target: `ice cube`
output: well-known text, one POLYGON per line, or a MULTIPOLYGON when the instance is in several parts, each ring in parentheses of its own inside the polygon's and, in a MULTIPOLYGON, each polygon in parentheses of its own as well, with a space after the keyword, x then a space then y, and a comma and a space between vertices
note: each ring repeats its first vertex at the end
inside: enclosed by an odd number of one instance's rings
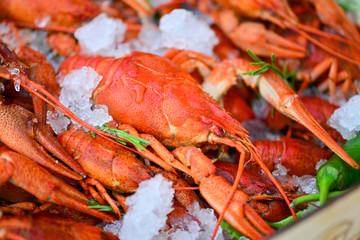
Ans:
POLYGON ((174 195, 174 191, 172 188, 172 182, 165 180, 160 174, 148 180, 141 182, 135 194, 127 198, 126 203, 129 208, 127 213, 124 217, 121 229, 119 235, 120 239, 134 240, 139 239, 146 240, 146 239, 150 240, 165 226, 167 218, 167 214, 173 210, 172 205, 172 200, 174 195))
MULTIPOLYGON (((183 218, 181 222, 177 223, 176 226, 168 231, 164 232, 159 236, 152 240, 168 239, 175 240, 180 240, 184 239, 191 240, 195 240, 210 239, 216 226, 217 220, 213 209, 207 208, 200 209, 199 203, 195 201, 195 203, 187 207, 188 213, 195 217, 199 222, 193 220, 189 218, 183 218)), ((219 228, 215 237, 215 240, 223 240, 224 238, 221 227, 219 228)))
POLYGON ((213 47, 219 42, 214 32, 210 28, 209 24, 195 17, 193 13, 184 9, 177 9, 168 14, 163 16, 160 20, 159 28, 161 32, 161 41, 163 46, 167 48, 174 48, 190 50, 196 51, 202 53, 209 55, 213 55, 213 47))
MULTIPOLYGON (((91 99, 92 92, 96 87, 102 78, 103 77, 90 67, 85 67, 73 71, 64 77, 60 75, 58 77, 58 81, 60 85, 61 89, 59 99, 60 102, 77 116, 91 125, 96 126, 100 126, 103 124, 112 120, 112 117, 108 114, 107 107, 99 105, 93 106, 94 105, 91 99)), ((66 130, 65 124, 65 120, 61 120, 61 127, 55 125, 57 124, 55 119, 49 119, 50 124, 54 130, 58 133, 62 130, 66 130)))
MULTIPOLYGON (((78 39, 80 45, 84 53, 91 55, 99 54, 105 56, 114 56, 114 50, 117 50, 117 45, 122 43, 127 26, 120 19, 116 19, 108 17, 103 13, 98 16, 90 22, 83 26, 77 29, 74 35, 76 39, 78 39)), ((119 53, 115 51, 117 58, 119 53)), ((120 49, 122 47, 118 47, 120 49)))
POLYGON ((294 186, 298 186, 300 191, 299 193, 314 194, 318 193, 319 191, 316 185, 316 177, 310 175, 306 175, 299 177, 298 178, 295 174, 293 177, 295 179, 295 183, 294 186))
POLYGON ((336 109, 328 121, 328 125, 334 128, 341 133, 342 137, 347 140, 354 138, 360 130, 360 112, 357 110, 360 109, 360 95, 356 95, 349 99, 347 103, 340 108, 336 109))

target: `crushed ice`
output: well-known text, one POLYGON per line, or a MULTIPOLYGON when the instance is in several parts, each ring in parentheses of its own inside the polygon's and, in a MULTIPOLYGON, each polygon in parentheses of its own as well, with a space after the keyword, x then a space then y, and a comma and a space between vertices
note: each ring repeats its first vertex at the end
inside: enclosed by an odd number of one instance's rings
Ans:
POLYGON ((282 177, 287 176, 288 169, 282 165, 280 164, 282 163, 278 163, 275 165, 275 169, 276 170, 272 171, 273 176, 276 177, 282 177))
POLYGON ((265 119, 269 113, 269 112, 271 109, 271 107, 269 107, 269 103, 263 98, 256 99, 258 100, 253 101, 251 105, 255 115, 260 118, 263 119, 265 119))
POLYGON ((357 109, 360 109, 360 95, 356 95, 349 99, 347 103, 340 108, 336 109, 328 121, 328 125, 334 128, 341 133, 342 137, 347 140, 354 138, 360 130, 360 114, 357 109))
POLYGON ((172 182, 165 180, 160 174, 148 180, 141 182, 135 194, 127 198, 126 203, 128 207, 128 211, 121 222, 116 221, 103 227, 105 231, 109 231, 117 235, 120 239, 135 240, 139 239, 146 240, 151 240, 154 236, 158 235, 159 230, 166 226, 167 214, 173 210, 172 205, 172 200, 174 195, 174 191, 172 188, 172 182))
MULTIPOLYGON (((316 177, 314 176, 308 175, 300 176, 293 175, 291 178, 294 180, 293 183, 295 187, 298 187, 298 193, 301 194, 305 193, 310 194, 314 194, 319 192, 319 191, 316 185, 316 177)), ((275 169, 276 170, 272 171, 273 176, 278 180, 282 182, 288 181, 290 180, 288 174, 287 176, 288 169, 279 163, 275 164, 275 169)), ((316 167, 317 169, 328 160, 320 160, 316 167)))
POLYGON ((195 15, 190 11, 182 9, 177 9, 165 15, 160 19, 159 28, 152 24, 145 25, 144 24, 137 38, 128 42, 123 42, 127 25, 120 20, 108 17, 103 13, 82 27, 77 29, 75 33, 75 38, 78 39, 80 46, 85 54, 121 57, 133 51, 139 51, 152 53, 161 55, 169 48, 175 48, 195 51, 213 56, 213 48, 218 42, 216 35, 210 28, 209 21, 204 17, 201 18, 195 15))
POLYGON ((318 171, 320 167, 328 161, 327 159, 320 159, 318 163, 317 163, 315 167, 316 173, 318 171))
POLYGON ((209 55, 213 55, 212 48, 219 42, 214 32, 210 29, 209 24, 201 20, 195 16, 192 12, 182 9, 176 9, 169 14, 165 15, 160 19, 159 28, 162 34, 161 36, 162 46, 169 48, 175 47, 175 48, 191 50, 209 55))
POLYGON ((319 193, 319 191, 316 185, 316 177, 310 175, 306 175, 299 177, 295 175, 293 175, 295 182, 294 186, 296 186, 300 188, 298 189, 299 193, 314 194, 319 193))
MULTIPOLYGON (((198 202, 196 202, 192 205, 187 207, 188 213, 195 217, 200 222, 197 222, 187 218, 184 218, 182 223, 181 223, 174 229, 170 229, 170 231, 162 233, 153 240, 163 240, 167 239, 176 240, 181 240, 185 239, 190 240, 199 240, 210 239, 216 226, 217 220, 216 216, 214 214, 214 210, 209 208, 201 209, 198 202)), ((222 240, 224 239, 221 227, 219 229, 215 237, 215 240, 222 240)))
MULTIPOLYGON (((107 107, 103 105, 97 105, 94 107, 91 99, 92 92, 96 87, 102 78, 96 71, 89 67, 85 67, 73 71, 64 77, 60 76, 58 80, 61 88, 59 99, 61 103, 81 119, 94 126, 100 126, 105 123, 111 121, 112 117, 108 114, 107 107)), ((48 121, 53 129, 57 134, 66 129, 66 124, 67 120, 60 114, 48 113, 48 121)))
POLYGON ((127 26, 121 20, 108 17, 103 13, 96 17, 92 21, 77 29, 74 35, 77 40, 78 40, 83 52, 90 55, 99 55, 108 56, 121 57, 125 54, 131 52, 126 46, 120 44, 124 41, 124 34, 126 30, 127 26))
MULTIPOLYGON (((127 198, 126 204, 128 205, 129 209, 123 220, 115 221, 109 224, 102 226, 105 231, 111 232, 123 239, 131 240, 133 239, 166 240, 164 239, 179 240, 185 239, 192 240, 199 240, 210 239, 217 222, 217 218, 214 214, 214 210, 207 208, 202 210, 197 202, 192 205, 187 207, 188 212, 196 218, 200 223, 187 218, 182 219, 183 222, 176 224, 175 228, 168 231, 158 231, 165 227, 167 216, 172 210, 172 201, 174 194, 172 187, 172 183, 166 180, 159 174, 153 178, 142 182, 135 194, 127 198)), ((220 227, 215 238, 217 240, 224 240, 222 230, 220 227)))

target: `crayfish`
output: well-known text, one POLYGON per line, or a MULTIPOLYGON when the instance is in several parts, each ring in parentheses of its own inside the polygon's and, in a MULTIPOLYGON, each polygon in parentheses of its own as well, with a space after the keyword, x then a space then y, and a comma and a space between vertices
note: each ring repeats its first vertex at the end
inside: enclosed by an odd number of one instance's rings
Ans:
MULTIPOLYGON (((221 62, 212 57, 192 51, 169 49, 163 56, 135 51, 120 58, 80 55, 81 47, 72 35, 78 26, 104 12, 127 21, 133 18, 137 28, 125 41, 136 37, 142 18, 133 14, 134 9, 148 16, 155 13, 147 2, 125 1, 131 10, 119 3, 109 5, 87 1, 68 0, 49 4, 42 0, 34 4, 28 0, 23 5, 18 1, 2 1, 0 18, 10 21, 16 26, 52 31, 48 39, 49 45, 68 58, 61 63, 58 74, 63 76, 83 67, 93 68, 103 78, 91 94, 94 105, 106 105, 114 121, 107 124, 113 128, 145 141, 145 146, 139 146, 123 138, 114 136, 85 122, 60 103, 55 71, 43 55, 28 47, 20 39, 11 50, 4 44, 0 44, 0 76, 29 92, 31 97, 30 104, 10 100, 7 82, 0 104, 1 129, 0 166, 3 170, 0 176, 0 192, 6 192, 8 187, 14 185, 32 194, 16 199, 0 194, 8 203, 28 199, 42 205, 33 211, 57 211, 55 204, 110 222, 121 217, 120 205, 127 212, 126 198, 137 191, 139 184, 160 174, 173 183, 176 192, 167 226, 169 229, 173 219, 192 218, 185 207, 199 201, 202 207, 210 206, 218 213, 218 223, 214 231, 214 237, 222 219, 251 239, 258 239, 276 232, 265 220, 276 221, 290 215, 295 216, 295 210, 288 207, 295 196, 293 187, 280 183, 272 174, 274 166, 280 164, 288 168, 288 173, 296 175, 315 174, 315 166, 320 159, 327 159, 331 156, 328 150, 300 140, 284 137, 274 141, 250 141, 251 134, 235 118, 239 117, 246 103, 229 103, 231 89, 249 88, 257 92, 277 110, 298 123, 285 119, 275 120, 268 116, 266 125, 282 125, 277 129, 289 127, 288 136, 295 132, 302 137, 306 135, 300 124, 309 130, 352 167, 360 167, 329 135, 335 136, 321 118, 317 119, 306 99, 297 95, 275 72, 258 70, 241 52, 249 48, 258 55, 269 57, 275 52, 280 64, 289 58, 292 69, 298 61, 307 60, 309 50, 313 45, 330 56, 355 65, 360 65, 357 59, 350 58, 339 50, 339 45, 356 56, 358 49, 351 41, 359 42, 359 34, 352 24, 332 0, 327 3, 344 24, 333 23, 327 14, 319 11, 319 3, 315 1, 292 2, 282 1, 200 1, 199 10, 214 17, 214 28, 224 39, 217 47, 221 62), (93 133, 86 132, 72 125, 65 132, 55 135, 46 122, 46 111, 55 109, 93 133), (87 202, 92 197, 101 205, 110 205, 115 214, 91 209, 87 202), (309 27, 307 19, 298 18, 295 12, 312 8, 309 27), (214 162, 225 155, 234 163, 214 162), (319 43, 314 36, 331 39, 327 42, 319 43), (329 26, 340 35, 325 31, 329 26), (190 185, 199 190, 200 198, 190 185), (293 35, 300 40, 292 41, 293 35), (264 22, 253 22, 257 18, 264 22), (26 10, 30 14, 22 14, 26 10)), ((26 227, 30 233, 34 227, 21 218, 0 218, 0 226, 4 226, 6 237, 16 236, 14 229, 26 227), (14 222, 14 226, 6 226, 6 221, 14 222)), ((180 6, 178 1, 156 7, 159 14, 180 6)), ((49 218, 32 214, 32 221, 46 233, 43 223, 49 218)), ((3 211, 15 214, 24 214, 26 210, 11 209, 10 204, 4 204, 3 211)), ((61 218, 58 224, 73 230, 69 234, 77 235, 76 223, 65 224, 61 218)), ((338 63, 327 58, 325 65, 335 71, 338 63)), ((243 120, 256 118, 250 107, 246 106, 250 113, 243 120)), ((308 79, 302 85, 302 92, 312 80, 308 79)), ((102 231, 94 227, 90 230, 102 236, 102 231)), ((328 86, 335 89, 337 79, 328 86)), ((325 108, 334 110, 332 105, 325 108)), ((324 72, 315 70, 318 75, 324 72)))
MULTIPOLYGON (((97 104, 107 105, 110 113, 116 121, 134 126, 137 130, 151 134, 163 144, 170 148, 175 148, 174 153, 176 158, 182 162, 185 166, 191 168, 186 172, 194 178, 195 182, 200 183, 200 192, 217 211, 222 212, 222 208, 228 204, 225 198, 219 199, 218 194, 214 194, 214 187, 230 193, 230 187, 226 187, 226 182, 218 177, 213 176, 215 169, 207 157, 191 146, 200 146, 207 142, 215 144, 224 144, 237 149, 241 154, 240 172, 247 152, 251 155, 275 184, 281 193, 283 192, 260 158, 257 151, 248 139, 246 132, 239 123, 222 110, 216 102, 203 92, 193 78, 168 59, 149 54, 135 52, 121 59, 94 57, 75 57, 69 58, 62 63, 59 70, 61 74, 65 75, 71 71, 86 66, 90 66, 104 76, 93 93, 93 101, 97 104), (204 161, 201 166, 197 166, 199 161, 204 161), (150 108, 154 111, 146 111, 150 108)), ((251 236, 257 236, 248 223, 244 229, 237 221, 244 218, 241 214, 234 223, 231 215, 235 214, 232 209, 231 213, 225 212, 224 218, 251 236)), ((311 119, 310 123, 318 127, 300 104, 298 110, 284 108, 290 113, 296 112, 304 119, 311 119)), ((261 78, 278 83, 274 75, 261 78)), ((237 198, 245 200, 247 196, 242 193, 235 193, 237 198)), ((289 99, 293 95, 284 84, 280 91, 289 91, 289 99)), ((159 154, 164 149, 156 149, 159 144, 150 144, 159 154)), ((262 86, 260 81, 260 90, 266 95, 266 85, 262 86)), ((237 63, 245 68, 249 68, 246 61, 237 63)), ((263 223, 259 223, 263 231, 269 232, 263 223)), ((244 211, 251 215, 253 211, 246 207, 244 211)), ((326 134, 324 130, 315 129, 322 134, 326 134)), ((176 167, 173 160, 167 164, 176 167)), ((272 104, 278 104, 275 96, 272 104)), ((240 208, 230 203, 229 207, 240 208)), ((341 148, 336 145, 332 144, 337 149, 341 148)))

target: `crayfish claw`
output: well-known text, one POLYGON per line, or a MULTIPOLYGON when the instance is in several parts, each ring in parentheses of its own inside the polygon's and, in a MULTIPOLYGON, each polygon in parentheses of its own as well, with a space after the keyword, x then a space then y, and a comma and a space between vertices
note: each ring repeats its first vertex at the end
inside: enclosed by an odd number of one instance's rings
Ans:
MULTIPOLYGON (((35 139, 35 132, 39 133, 39 131, 34 131, 36 124, 32 119, 34 118, 34 114, 17 105, 11 104, 8 105, 0 104, 0 117, 2 121, 0 121, 0 139, 6 146, 28 157, 43 166, 53 171, 70 178, 78 180, 82 179, 82 177, 59 163, 49 155, 35 139)), ((44 136, 47 134, 43 134, 41 138, 44 143, 44 136)), ((71 161, 75 160, 67 159, 71 161)))
POLYGON ((87 175, 85 171, 67 152, 63 149, 61 145, 53 135, 49 133, 48 128, 49 127, 43 124, 35 124, 34 127, 34 136, 36 140, 50 152, 53 154, 82 176, 82 177, 86 177, 87 175))
POLYGON ((288 40, 272 31, 266 29, 264 25, 260 23, 254 22, 242 22, 229 36, 229 37, 235 45, 245 51, 250 50, 256 55, 269 57, 274 53, 277 57, 284 58, 305 58, 306 49, 303 47, 293 42, 288 40))

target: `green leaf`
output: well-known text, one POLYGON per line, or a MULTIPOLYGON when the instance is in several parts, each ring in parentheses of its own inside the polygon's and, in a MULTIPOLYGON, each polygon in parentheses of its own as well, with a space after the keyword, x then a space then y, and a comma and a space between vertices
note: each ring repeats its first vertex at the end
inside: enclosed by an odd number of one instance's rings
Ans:
MULTIPOLYGON (((125 140, 125 141, 120 141, 122 140, 114 139, 118 142, 124 145, 126 145, 126 141, 130 142, 131 143, 135 146, 141 149, 141 150, 145 150, 145 147, 151 143, 147 140, 128 134, 127 131, 121 130, 114 128, 110 128, 107 124, 103 124, 102 127, 95 127, 102 131, 121 138, 125 140)), ((93 137, 95 137, 95 133, 91 132, 93 137)))
POLYGON ((275 56, 273 53, 271 56, 271 64, 267 63, 263 61, 253 53, 249 50, 247 50, 247 51, 249 55, 255 62, 249 64, 251 65, 255 65, 260 66, 260 68, 247 72, 241 74, 246 75, 252 75, 250 76, 258 75, 262 74, 270 70, 271 70, 282 78, 291 88, 295 90, 295 77, 297 72, 295 71, 288 72, 288 64, 284 62, 284 67, 282 70, 276 66, 275 56))
POLYGON ((88 208, 96 209, 100 211, 111 212, 115 213, 114 212, 113 210, 110 206, 106 205, 100 205, 97 201, 93 200, 86 200, 87 204, 89 204, 88 208))
POLYGON ((96 133, 95 133, 92 131, 90 131, 91 134, 94 139, 96 137, 96 133))

